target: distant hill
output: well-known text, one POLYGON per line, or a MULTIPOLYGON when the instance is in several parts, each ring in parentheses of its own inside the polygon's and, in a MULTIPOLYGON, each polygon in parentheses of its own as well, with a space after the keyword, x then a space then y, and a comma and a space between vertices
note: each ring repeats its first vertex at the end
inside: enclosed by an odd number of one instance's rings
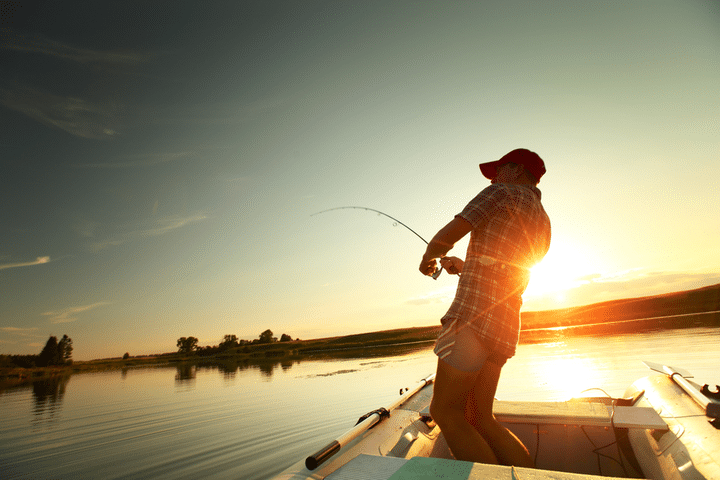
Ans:
POLYGON ((720 311, 720 284, 686 291, 652 296, 610 301, 572 308, 522 313, 522 330, 529 329, 594 324, 670 316, 720 311))

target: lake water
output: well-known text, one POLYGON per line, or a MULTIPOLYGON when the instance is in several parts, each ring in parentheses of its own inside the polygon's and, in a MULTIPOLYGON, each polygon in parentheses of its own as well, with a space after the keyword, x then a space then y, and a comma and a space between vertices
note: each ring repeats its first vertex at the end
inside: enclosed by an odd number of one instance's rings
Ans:
MULTIPOLYGON (((209 368, 145 368, 74 375, 61 382, 42 383, 4 391, 0 396, 0 478, 63 479, 146 479, 181 478, 263 479, 273 476, 352 427, 358 416, 396 400, 400 387, 410 387, 434 370, 436 361, 429 345, 389 356, 279 363, 265 366, 229 366, 209 368)), ((515 357, 504 368, 496 396, 505 400, 560 400, 580 395, 584 390, 598 388, 619 397, 634 380, 652 373, 641 363, 642 359, 688 369, 699 383, 719 384, 720 328, 694 328, 637 334, 559 339, 551 343, 521 344, 515 357)), ((599 389, 585 393, 594 396, 604 395, 599 389)))

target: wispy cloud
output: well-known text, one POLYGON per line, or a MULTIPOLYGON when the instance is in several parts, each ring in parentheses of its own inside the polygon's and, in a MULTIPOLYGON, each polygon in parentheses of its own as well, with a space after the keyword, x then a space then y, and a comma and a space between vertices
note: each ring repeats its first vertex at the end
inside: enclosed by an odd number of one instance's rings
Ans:
POLYGON ((403 303, 410 305, 423 305, 443 303, 448 304, 453 300, 456 291, 456 287, 451 285, 432 291, 422 295, 408 299, 403 303))
POLYGON ((194 156, 196 152, 184 152, 162 153, 137 155, 126 157, 121 161, 115 162, 77 164, 72 166, 79 168, 106 168, 110 169, 117 168, 129 168, 148 167, 171 162, 194 156))
POLYGON ((105 51, 95 50, 75 46, 37 35, 27 35, 8 28, 0 28, 0 48, 13 51, 45 55, 80 63, 97 63, 134 66, 149 61, 154 55, 126 50, 105 51))
MULTIPOLYGON (((145 237, 153 237, 163 235, 197 222, 203 221, 208 218, 207 214, 198 212, 187 216, 174 215, 152 220, 147 226, 137 225, 127 228, 122 232, 115 235, 111 235, 103 239, 96 241, 91 244, 91 249, 96 252, 111 247, 138 240, 145 237)), ((85 236, 92 236, 89 230, 85 230, 85 236)))
POLYGON ((0 103, 6 107, 24 114, 43 124, 63 130, 78 137, 97 139, 110 139, 118 134, 120 115, 122 111, 122 107, 111 102, 101 103, 94 103, 88 100, 72 96, 60 96, 32 87, 16 84, 9 87, 0 87, 0 103))
POLYGON ((24 262, 18 262, 12 263, 0 264, 0 270, 12 268, 24 267, 31 266, 48 263, 50 262, 50 256, 45 256, 43 257, 37 257, 36 261, 24 262))
POLYGON ((79 306, 69 307, 59 310, 44 312, 43 315, 50 317, 50 322, 54 324, 67 323, 78 320, 77 315, 101 306, 108 305, 108 302, 97 302, 92 304, 79 306))
POLYGON ((635 297, 687 290, 720 283, 720 274, 716 272, 648 272, 643 269, 633 269, 614 276, 604 276, 594 281, 580 286, 578 294, 592 294, 600 301, 604 300, 601 296, 611 296, 615 298, 635 297))
POLYGON ((606 274, 591 274, 575 280, 573 288, 525 298, 525 310, 542 310, 584 305, 613 300, 656 295, 693 289, 720 283, 720 275, 716 272, 664 272, 660 271, 650 272, 640 267, 623 271, 606 274))
POLYGON ((40 337, 38 334, 38 329, 35 327, 26 328, 14 327, 0 327, 0 334, 3 334, 0 338, 0 344, 11 345, 23 344, 27 346, 34 346, 38 343, 36 339, 40 337))
POLYGON ((185 226, 208 218, 207 214, 197 213, 187 217, 176 216, 166 217, 155 221, 155 226, 146 230, 142 230, 138 232, 140 236, 156 236, 164 234, 176 229, 181 228, 185 226))
MULTIPOLYGON (((43 124, 60 129, 78 137, 97 139, 111 139, 121 132, 120 121, 125 109, 124 105, 111 101, 95 101, 75 95, 71 96, 58 95, 35 87, 15 82, 6 82, 0 89, 0 104, 25 115, 43 124)), ((0 50, 12 51, 24 54, 52 57, 53 61, 62 60, 82 64, 92 64, 96 67, 110 68, 113 73, 124 74, 132 74, 138 65, 148 62, 153 58, 151 54, 127 50, 103 51, 75 46, 38 35, 24 34, 8 28, 0 28, 0 50)))
POLYGON ((38 329, 35 327, 28 328, 10 327, 0 327, 0 331, 16 335, 22 336, 26 336, 34 334, 38 329))

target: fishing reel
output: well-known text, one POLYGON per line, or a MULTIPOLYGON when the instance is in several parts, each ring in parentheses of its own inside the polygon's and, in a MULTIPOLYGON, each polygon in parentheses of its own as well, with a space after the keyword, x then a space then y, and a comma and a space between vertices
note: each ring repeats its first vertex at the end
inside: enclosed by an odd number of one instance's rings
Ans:
POLYGON ((435 273, 433 273, 432 277, 435 281, 439 277, 443 269, 441 266, 435 273))
POLYGON ((712 399, 719 400, 720 400, 720 386, 716 385, 715 388, 716 391, 710 391, 709 385, 705 384, 701 389, 701 393, 707 397, 712 399))

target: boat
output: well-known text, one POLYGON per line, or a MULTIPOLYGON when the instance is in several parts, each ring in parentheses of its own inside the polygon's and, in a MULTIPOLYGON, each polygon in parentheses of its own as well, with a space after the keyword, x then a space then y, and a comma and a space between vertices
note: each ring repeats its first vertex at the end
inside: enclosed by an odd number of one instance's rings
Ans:
POLYGON ((562 402, 494 401, 494 416, 523 442, 534 459, 535 468, 481 464, 455 460, 449 450, 440 430, 429 414, 434 375, 424 378, 412 388, 402 390, 398 399, 390 405, 364 415, 353 428, 276 476, 273 480, 360 480, 455 479, 560 480, 642 478, 657 480, 720 480, 720 387, 701 386, 691 380, 692 375, 685 370, 651 362, 643 362, 654 372, 634 382, 621 398, 602 397, 578 398, 562 402))

